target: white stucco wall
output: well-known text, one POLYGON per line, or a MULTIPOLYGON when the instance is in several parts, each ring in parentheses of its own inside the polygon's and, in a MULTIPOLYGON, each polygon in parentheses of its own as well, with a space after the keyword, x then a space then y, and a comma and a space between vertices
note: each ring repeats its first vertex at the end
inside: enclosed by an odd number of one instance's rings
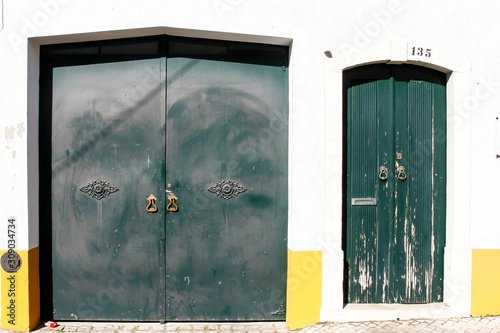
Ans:
MULTIPOLYGON (((37 150, 38 68, 36 48, 38 44, 137 36, 161 33, 282 44, 291 44, 290 82, 289 207, 289 249, 294 250, 321 250, 325 226, 325 130, 325 85, 325 50, 347 59, 367 51, 370 45, 392 41, 411 41, 417 45, 445 50, 471 61, 471 99, 464 102, 464 111, 471 114, 471 220, 470 247, 500 249, 499 197, 500 172, 500 126, 495 126, 500 115, 500 44, 496 40, 500 27, 500 3, 489 0, 404 1, 400 0, 355 1, 243 0, 147 0, 143 1, 117 0, 38 0, 16 1, 3 0, 1 9, 0 38, 0 150, 0 170, 2 189, 0 193, 0 248, 6 248, 7 218, 15 217, 19 226, 17 248, 25 251, 38 245, 37 222, 37 150), (33 227, 28 230, 28 217, 33 227)), ((469 126, 458 119, 454 126, 469 126)))

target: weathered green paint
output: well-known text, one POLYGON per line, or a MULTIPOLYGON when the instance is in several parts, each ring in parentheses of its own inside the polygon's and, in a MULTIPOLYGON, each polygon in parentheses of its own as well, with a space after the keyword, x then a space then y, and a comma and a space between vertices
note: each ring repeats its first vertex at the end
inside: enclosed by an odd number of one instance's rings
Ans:
MULTIPOLYGON (((52 249, 54 319, 83 320, 161 320, 164 315, 164 209, 155 214, 146 213, 147 196, 165 192, 164 96, 160 89, 165 73, 165 58, 157 59, 54 68, 53 73, 52 147, 52 249), (82 187, 100 178, 117 187, 118 191, 98 200, 81 191, 82 187)), ((157 205, 163 204, 163 198, 158 195, 157 205)))
POLYGON ((166 190, 178 196, 179 212, 167 215, 167 273, 167 320, 272 320, 283 319, 284 315, 273 314, 285 300, 286 286, 287 156, 287 71, 279 67, 179 58, 172 58, 167 61, 168 84, 167 95, 167 182, 173 185, 166 190), (209 191, 209 187, 225 179, 235 181, 248 189, 227 200, 209 191))
MULTIPOLYGON (((75 65, 87 58, 55 57, 63 66, 55 66, 47 76, 51 78, 50 112, 52 116, 51 161, 52 224, 51 245, 53 320, 283 320, 286 291, 288 160, 288 72, 280 58, 266 57, 260 48, 258 58, 239 63, 241 55, 230 58, 218 55, 207 56, 210 60, 203 60, 203 49, 191 40, 174 38, 169 48, 172 54, 159 53, 151 59, 135 60, 114 54, 95 64, 75 65), (247 189, 232 198, 224 199, 207 189, 226 179, 236 182, 247 189), (80 189, 98 179, 108 182, 119 189, 104 198, 93 197, 80 189), (166 210, 171 193, 177 197, 178 212, 170 213, 166 210), (151 214, 146 209, 151 193, 156 197, 157 213, 151 214), (202 54, 187 56, 193 50, 202 54)), ((148 38, 147 49, 155 49, 148 38)))
POLYGON ((346 162, 346 207, 345 242, 348 303, 426 303, 443 301, 443 251, 445 243, 446 124, 444 75, 433 71, 406 66, 373 65, 345 72, 347 131, 346 162), (377 199, 377 206, 355 206, 351 204, 352 198, 372 197, 377 199), (388 167, 388 180, 378 179, 380 166, 388 167), (404 167, 408 179, 402 180, 397 178, 399 165, 404 167))

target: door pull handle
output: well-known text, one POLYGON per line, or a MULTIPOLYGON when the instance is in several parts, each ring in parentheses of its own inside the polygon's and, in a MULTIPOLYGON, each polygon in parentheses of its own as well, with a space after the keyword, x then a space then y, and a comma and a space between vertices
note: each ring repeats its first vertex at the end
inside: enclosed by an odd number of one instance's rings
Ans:
POLYGON ((172 213, 175 212, 177 212, 179 209, 175 201, 177 200, 177 197, 173 194, 172 194, 167 198, 171 201, 170 202, 167 206, 167 210, 172 213))
POLYGON ((407 176, 405 172, 405 167, 403 166, 399 166, 397 169, 398 174, 397 177, 399 180, 403 181, 407 179, 407 176))
POLYGON ((157 212, 158 212, 158 208, 155 204, 156 198, 152 193, 147 199, 149 200, 149 204, 147 205, 146 209, 149 213, 153 214, 157 212))

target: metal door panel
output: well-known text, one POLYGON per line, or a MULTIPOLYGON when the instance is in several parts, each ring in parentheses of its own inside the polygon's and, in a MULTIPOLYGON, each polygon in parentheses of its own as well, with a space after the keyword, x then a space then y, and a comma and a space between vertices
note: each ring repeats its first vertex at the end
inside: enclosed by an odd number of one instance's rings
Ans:
POLYGON ((65 58, 52 69, 52 186, 52 230, 51 241, 54 320, 281 320, 285 319, 287 234, 288 88, 287 67, 273 65, 273 58, 261 65, 234 62, 237 57, 228 62, 174 58, 164 59, 117 61, 121 56, 98 55, 95 59, 104 63, 71 67, 65 63, 91 62, 85 57, 75 59, 65 58), (168 213, 170 194, 175 194, 178 211, 168 213), (157 207, 157 211, 147 212, 150 207, 157 207))
POLYGON ((286 288, 287 164, 287 71, 280 67, 170 57, 167 62, 167 184, 167 197, 172 193, 177 197, 178 212, 167 214, 166 282, 167 294, 167 320, 283 320, 286 288))
POLYGON ((154 193, 159 199, 156 204, 161 207, 164 203, 161 195, 164 191, 164 97, 162 91, 165 69, 165 58, 89 65, 53 68, 52 149, 52 207, 53 291, 54 319, 105 320, 161 320, 164 316, 164 252, 162 244, 164 237, 163 209, 156 214, 146 213, 147 197, 154 193))

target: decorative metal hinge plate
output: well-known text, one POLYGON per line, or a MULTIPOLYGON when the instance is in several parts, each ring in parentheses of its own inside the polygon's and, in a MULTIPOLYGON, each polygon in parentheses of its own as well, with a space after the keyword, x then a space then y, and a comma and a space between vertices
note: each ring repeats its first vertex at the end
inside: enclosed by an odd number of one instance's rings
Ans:
POLYGON ((236 196, 240 193, 247 191, 246 187, 240 184, 235 181, 229 179, 225 179, 220 182, 214 185, 210 186, 207 190, 211 192, 224 199, 228 200, 236 196))
POLYGON ((98 179, 80 188, 80 192, 86 193, 93 198, 100 200, 119 190, 116 186, 115 186, 106 181, 98 179))

